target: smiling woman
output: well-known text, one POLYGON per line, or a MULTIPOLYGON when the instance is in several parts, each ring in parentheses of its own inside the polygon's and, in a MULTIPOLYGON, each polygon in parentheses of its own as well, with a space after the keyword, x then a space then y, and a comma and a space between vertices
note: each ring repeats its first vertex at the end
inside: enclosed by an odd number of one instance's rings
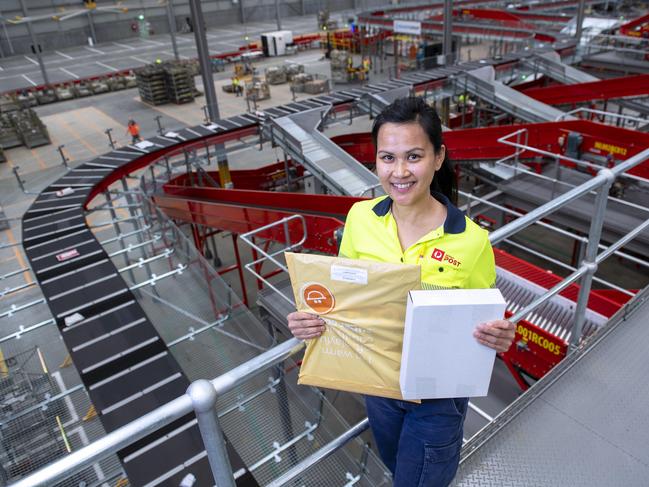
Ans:
MULTIPOLYGON (((397 99, 376 118, 371 132, 376 151, 376 167, 378 176, 387 196, 355 203, 348 214, 339 253, 346 258, 420 265, 423 289, 473 289, 494 287, 496 278, 494 257, 487 233, 461 212, 455 205, 457 198, 455 175, 442 140, 441 122, 436 112, 420 98, 397 99)), ((458 465, 468 398, 423 400, 420 404, 381 397, 366 396, 367 414, 383 461, 393 474, 395 487, 439 487, 448 485, 452 481, 458 465)), ((476 324, 474 336, 482 344, 503 353, 511 346, 514 336, 514 325, 505 319, 476 324)), ((288 326, 296 337, 304 339, 318 338, 324 330, 324 321, 316 315, 295 312, 288 315, 288 326)))

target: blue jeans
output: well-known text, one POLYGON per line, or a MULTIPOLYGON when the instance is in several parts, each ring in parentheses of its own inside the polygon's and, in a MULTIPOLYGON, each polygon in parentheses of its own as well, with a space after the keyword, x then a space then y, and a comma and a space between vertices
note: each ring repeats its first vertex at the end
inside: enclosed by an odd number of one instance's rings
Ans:
POLYGON ((454 478, 458 465, 463 436, 463 426, 468 404, 468 398, 425 400, 420 404, 404 401, 371 396, 365 396, 366 406, 369 420, 382 460, 392 473, 395 487, 446 487, 454 478))

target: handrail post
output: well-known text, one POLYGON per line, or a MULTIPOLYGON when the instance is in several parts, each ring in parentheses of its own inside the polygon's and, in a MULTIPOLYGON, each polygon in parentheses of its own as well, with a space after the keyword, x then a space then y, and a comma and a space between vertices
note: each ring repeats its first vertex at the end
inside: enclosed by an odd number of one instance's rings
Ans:
POLYGON ((582 332, 585 319, 585 314, 590 294, 593 277, 597 269, 597 255, 603 226, 606 207, 609 190, 615 178, 615 174, 609 169, 602 169, 598 173, 606 178, 604 184, 598 188, 595 200, 594 212, 589 231, 587 246, 583 261, 579 267, 585 267, 586 271, 581 280, 577 303, 575 310, 575 320, 571 336, 570 344, 573 349, 578 347, 582 332))
POLYGON ((187 391, 193 406, 214 479, 216 487, 236 487, 222 431, 215 408, 217 400, 217 393, 210 381, 200 379, 191 383, 187 391))

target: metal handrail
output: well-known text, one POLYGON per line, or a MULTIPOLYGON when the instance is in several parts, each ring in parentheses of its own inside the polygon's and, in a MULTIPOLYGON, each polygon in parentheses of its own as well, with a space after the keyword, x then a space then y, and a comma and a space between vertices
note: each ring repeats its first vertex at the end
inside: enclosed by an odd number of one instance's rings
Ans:
POLYGON ((564 119, 568 116, 574 114, 582 112, 590 113, 598 115, 610 116, 615 118, 620 119, 635 121, 639 123, 645 123, 649 122, 649 120, 645 118, 641 118, 628 115, 621 114, 600 110, 593 109, 585 107, 579 107, 564 113, 560 115, 556 118, 556 121, 560 121, 564 119))
MULTIPOLYGON (((515 216, 520 217, 524 215, 524 213, 496 203, 485 198, 459 190, 458 195, 466 197, 469 201, 470 199, 472 204, 467 206, 467 214, 469 214, 472 208, 482 204, 486 205, 490 207, 515 216)), ((535 224, 572 239, 579 242, 584 243, 588 243, 588 238, 543 221, 539 219, 535 224)), ((622 251, 616 249, 615 255, 641 266, 649 268, 649 262, 638 258, 622 251)), ((600 243, 597 248, 605 250, 610 247, 600 243)), ((513 242, 506 239, 507 244, 513 242)), ((643 208, 644 210, 649 211, 649 208, 643 208)))
MULTIPOLYGON (((114 431, 92 443, 10 485, 10 487, 26 487, 49 486, 90 465, 108 455, 113 454, 191 412, 195 409, 196 398, 192 399, 188 392, 114 431)), ((214 392, 214 400, 255 375, 280 363, 299 352, 305 344, 299 340, 293 338, 277 346, 232 369, 226 373, 210 381, 204 381, 210 384, 214 392)), ((215 466, 213 453, 206 444, 210 465, 215 466)), ((197 416, 215 411, 212 405, 207 411, 198 411, 197 416)), ((204 402, 202 406, 207 407, 204 402)))
MULTIPOLYGON (((515 157, 518 161, 518 155, 526 151, 534 152, 545 156, 570 162, 579 166, 585 166, 597 170, 602 169, 602 166, 585 161, 584 160, 571 158, 562 154, 555 153, 531 146, 526 143, 522 145, 518 139, 518 134, 523 131, 528 131, 524 128, 507 135, 500 137, 497 141, 506 145, 509 145, 516 148, 515 154, 509 155, 493 163, 500 163, 513 157, 515 157), (517 141, 515 142, 508 140, 515 135, 517 135, 517 141)), ((647 183, 647 179, 642 177, 637 176, 630 174, 625 174, 619 172, 615 175, 647 183)))
POLYGON ((317 463, 330 456, 345 445, 351 440, 359 435, 369 428, 369 419, 365 418, 336 438, 294 466, 286 472, 265 486, 266 487, 279 487, 284 485, 302 474, 317 463))
MULTIPOLYGON (((11 487, 49 486, 86 467, 106 456, 116 452, 194 410, 196 414, 214 478, 218 486, 234 486, 232 471, 223 442, 223 436, 214 407, 219 396, 229 391, 249 378, 280 363, 300 351, 305 345, 299 339, 292 338, 223 374, 211 381, 199 380, 191 384, 187 393, 139 418, 96 441, 12 484, 11 487)), ((601 254, 597 254, 608 190, 615 177, 639 164, 649 157, 648 148, 611 169, 602 169, 593 179, 573 189, 490 234, 490 239, 493 244, 497 243, 555 211, 559 208, 597 188, 596 207, 589 234, 589 240, 584 263, 572 274, 510 318, 513 323, 521 319, 535 308, 583 276, 575 314, 577 319, 571 336, 579 338, 592 278, 599 262, 610 255, 649 226, 649 220, 626 235, 601 254)), ((304 232, 302 240, 296 244, 287 243, 287 248, 295 248, 306 240, 306 224, 302 215, 295 215, 247 233, 244 240, 281 268, 286 267, 274 258, 277 253, 269 254, 248 239, 251 235, 279 224, 288 225, 288 220, 302 217, 304 232)), ((323 458, 344 444, 333 441, 319 456, 323 458)), ((300 471, 307 467, 306 462, 300 471)))
POLYGON ((307 236, 307 231, 306 220, 303 215, 296 214, 289 217, 286 217, 272 223, 240 235, 241 239, 263 256, 244 265, 246 269, 262 282, 290 304, 295 305, 294 301, 281 292, 278 288, 259 272, 255 271, 256 266, 268 260, 272 262, 282 270, 288 272, 287 267, 281 262, 274 258, 277 255, 301 247, 306 240, 307 236), (255 244, 252 238, 258 233, 283 224, 287 242, 287 246, 270 254, 266 252, 263 248, 255 244), (301 239, 297 242, 293 244, 290 243, 290 235, 288 229, 289 222, 298 219, 302 224, 303 235, 301 239))
POLYGON ((363 197, 367 192, 371 191, 371 197, 374 198, 375 196, 375 189, 380 187, 383 185, 379 182, 372 185, 367 186, 361 190, 359 194, 358 193, 358 197, 363 197))
POLYGON ((552 213, 561 207, 591 191, 600 187, 608 181, 629 170, 643 162, 649 158, 649 148, 638 153, 625 161, 610 169, 600 169, 599 173, 590 180, 564 193, 553 200, 529 212, 522 217, 494 231, 490 235, 490 240, 492 244, 496 244, 501 241, 537 221, 552 213))
MULTIPOLYGON (((601 169, 595 177, 579 186, 561 195, 555 199, 530 212, 507 225, 492 232, 489 237, 492 244, 500 242, 574 200, 593 190, 597 189, 594 212, 589 232, 587 246, 583 263, 566 279, 555 286, 547 293, 541 296, 509 319, 514 323, 524 318, 526 314, 582 277, 575 312, 575 323, 571 333, 571 346, 578 347, 585 318, 585 313, 592 283, 592 278, 597 269, 598 261, 597 253, 600 241, 609 188, 617 176, 643 162, 649 157, 649 147, 611 169, 601 169)), ((609 255, 619 248, 640 232, 636 229, 608 248, 605 254, 609 255)), ((644 228, 644 224, 639 227, 644 228)))

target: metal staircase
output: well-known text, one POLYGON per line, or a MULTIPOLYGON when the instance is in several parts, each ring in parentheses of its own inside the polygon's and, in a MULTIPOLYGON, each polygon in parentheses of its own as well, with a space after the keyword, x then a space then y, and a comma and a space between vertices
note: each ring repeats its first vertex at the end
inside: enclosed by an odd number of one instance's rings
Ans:
POLYGON ((553 51, 536 53, 529 57, 520 60, 527 66, 535 71, 539 71, 557 81, 564 84, 573 84, 598 81, 598 78, 561 62, 561 58, 557 52, 553 51))
POLYGON ((564 112, 536 100, 510 87, 495 79, 495 72, 492 66, 487 66, 458 75, 453 81, 457 90, 467 91, 519 119, 528 122, 545 122, 557 120, 560 116, 571 121, 576 118, 571 116, 565 116, 564 112))
MULTIPOLYGON (((357 105, 363 112, 369 114, 371 118, 378 116, 382 111, 386 107, 396 99, 408 96, 411 92, 413 87, 412 85, 403 85, 391 88, 387 91, 375 93, 369 93, 363 96, 358 100, 357 105)), ((380 89, 383 85, 377 85, 380 89)))
POLYGON ((296 162, 304 166, 321 183, 325 186, 330 193, 338 195, 365 196, 372 197, 383 193, 376 175, 370 171, 318 130, 322 122, 331 108, 331 105, 273 119, 265 125, 263 131, 265 136, 280 147, 296 162))

